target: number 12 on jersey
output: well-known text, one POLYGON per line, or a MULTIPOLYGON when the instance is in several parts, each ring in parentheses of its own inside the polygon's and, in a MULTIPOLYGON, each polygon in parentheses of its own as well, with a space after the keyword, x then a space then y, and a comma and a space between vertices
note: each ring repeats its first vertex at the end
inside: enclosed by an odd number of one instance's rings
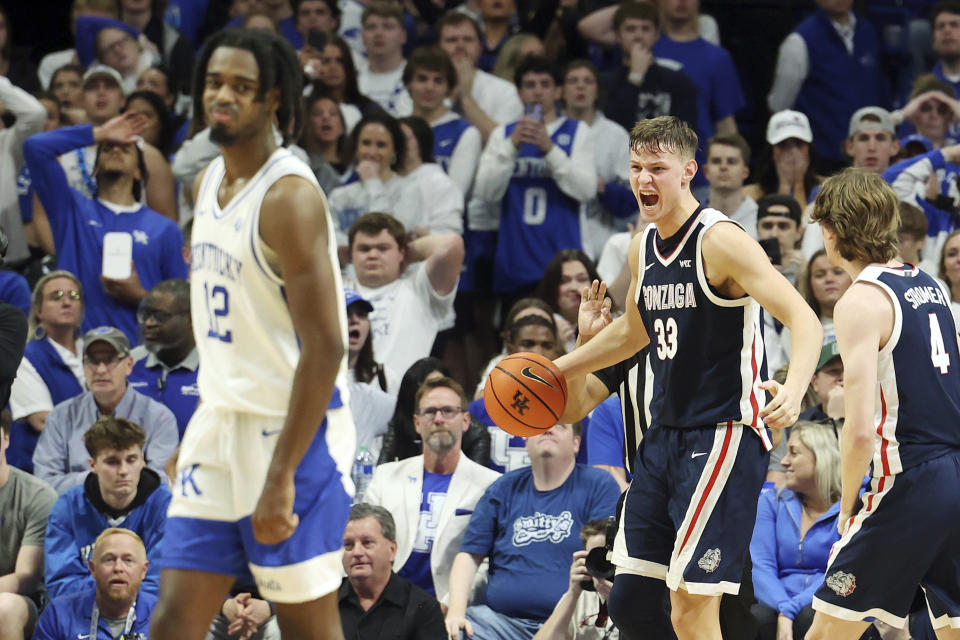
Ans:
POLYGON ((222 327, 221 323, 229 313, 229 291, 224 287, 219 285, 210 288, 208 283, 204 283, 204 287, 207 315, 209 320, 208 337, 215 338, 223 342, 232 343, 232 331, 222 327))

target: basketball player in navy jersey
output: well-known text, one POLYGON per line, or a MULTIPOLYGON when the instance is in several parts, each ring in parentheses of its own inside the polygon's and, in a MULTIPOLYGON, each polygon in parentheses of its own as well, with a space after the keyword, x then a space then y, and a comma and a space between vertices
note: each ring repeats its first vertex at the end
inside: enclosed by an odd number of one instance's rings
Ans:
POLYGON ((799 404, 814 370, 823 334, 816 317, 793 287, 778 273, 755 240, 720 212, 700 206, 689 190, 696 171, 697 135, 682 121, 670 115, 640 122, 632 130, 630 180, 644 222, 654 223, 633 239, 628 256, 632 276, 625 313, 585 344, 556 362, 569 379, 580 379, 588 373, 627 359, 649 343, 653 375, 651 425, 638 448, 634 479, 627 493, 612 559, 619 569, 609 605, 612 617, 627 637, 645 637, 650 621, 656 622, 663 580, 670 590, 672 624, 680 640, 721 640, 718 612, 722 593, 737 593, 769 456, 768 427, 783 428, 797 420, 799 404), (784 385, 765 379, 760 304, 792 330, 791 367, 784 385), (767 404, 765 390, 774 396, 767 404))
POLYGON ((226 30, 209 39, 198 60, 194 83, 194 114, 203 114, 223 152, 197 176, 191 251, 191 308, 201 366, 198 381, 201 401, 181 441, 177 475, 164 540, 160 599, 153 615, 151 637, 157 640, 201 640, 235 579, 254 579, 264 599, 273 602, 283 637, 314 640, 343 640, 336 593, 341 581, 342 536, 350 505, 351 482, 342 475, 348 471, 356 438, 343 390, 346 370, 345 308, 334 237, 325 197, 310 169, 277 143, 275 129, 296 134, 302 119, 300 71, 295 52, 282 38, 264 31, 226 30))
POLYGON ((825 182, 814 204, 813 219, 821 225, 827 257, 855 280, 836 305, 834 315, 837 342, 844 362, 845 420, 841 436, 842 495, 838 525, 842 538, 833 546, 824 581, 812 601, 816 613, 807 640, 858 639, 874 618, 903 629, 918 585, 923 587, 931 620, 938 639, 960 638, 960 508, 955 495, 960 482, 960 356, 948 293, 930 276, 914 266, 896 261, 899 218, 897 197, 882 177, 862 169, 849 169, 825 182), (858 492, 867 473, 871 480, 857 512, 858 492))

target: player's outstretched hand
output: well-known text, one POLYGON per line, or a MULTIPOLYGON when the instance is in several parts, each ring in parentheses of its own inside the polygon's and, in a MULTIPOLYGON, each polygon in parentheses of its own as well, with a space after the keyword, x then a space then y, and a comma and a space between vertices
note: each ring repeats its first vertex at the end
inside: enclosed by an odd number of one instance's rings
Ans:
POLYGON ((800 409, 800 399, 789 392, 787 388, 774 380, 768 380, 760 384, 761 388, 771 393, 773 399, 760 411, 760 415, 767 427, 774 429, 781 429, 794 425, 799 415, 800 409))
POLYGON ((581 292, 581 301, 578 314, 578 326, 579 334, 585 340, 591 338, 612 322, 611 310, 612 300, 606 296, 607 286, 605 282, 594 280, 591 285, 584 287, 581 292))
POLYGON ((449 637, 449 640, 461 640, 461 629, 465 632, 467 637, 473 638, 474 634, 471 623, 463 616, 448 616, 445 621, 446 626, 449 637))
POLYGON ((299 524, 299 516, 293 512, 295 490, 293 478, 281 481, 272 480, 268 477, 251 519, 254 536, 258 543, 270 545, 277 544, 291 537, 299 524))

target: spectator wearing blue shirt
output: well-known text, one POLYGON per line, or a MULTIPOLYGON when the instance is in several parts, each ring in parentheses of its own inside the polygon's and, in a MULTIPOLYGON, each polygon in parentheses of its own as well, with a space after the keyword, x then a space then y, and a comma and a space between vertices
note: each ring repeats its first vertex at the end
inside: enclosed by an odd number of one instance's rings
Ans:
POLYGON ((121 636, 131 638, 137 636, 146 638, 149 631, 150 619, 156 600, 155 596, 140 592, 140 587, 149 566, 143 542, 135 532, 121 528, 108 528, 95 541, 89 564, 89 568, 96 584, 88 586, 80 591, 55 598, 41 614, 33 640, 61 640, 77 638, 93 640, 113 640, 121 636))
POLYGON ((809 116, 813 131, 813 140, 819 155, 839 166, 844 163, 842 152, 849 119, 858 108, 871 105, 888 106, 890 90, 880 66, 881 45, 877 32, 868 20, 856 17, 852 11, 853 0, 817 0, 818 9, 801 23, 784 40, 780 47, 772 88, 768 96, 768 106, 772 112, 790 109, 802 111, 809 116))
POLYGON ((129 343, 123 333, 112 327, 100 327, 87 333, 84 338, 83 364, 88 391, 58 405, 50 412, 34 453, 35 474, 48 482, 61 494, 71 487, 82 484, 89 470, 89 455, 83 442, 83 436, 101 416, 114 416, 126 418, 141 427, 146 434, 144 450, 148 466, 157 471, 165 481, 164 465, 173 454, 179 441, 175 417, 167 407, 133 390, 126 381, 133 368, 129 343))
POLYGON ((590 428, 587 435, 588 449, 588 464, 609 472, 617 482, 622 492, 627 489, 630 477, 626 470, 624 462, 624 425, 621 406, 619 397, 610 396, 593 410, 590 420, 590 428))
POLYGON ((82 342, 79 332, 84 310, 82 285, 73 274, 62 270, 56 270, 40 278, 34 289, 28 325, 28 341, 11 390, 10 404, 13 421, 11 429, 11 449, 8 453, 8 460, 12 465, 31 473, 33 468, 32 456, 48 415, 55 405, 83 393, 85 384, 82 361, 82 342))
POLYGON ((461 549, 454 560, 449 580, 450 602, 446 619, 448 632, 454 638, 461 628, 469 635, 493 640, 500 639, 530 638, 548 617, 568 584, 570 556, 581 548, 578 533, 585 522, 614 515, 620 491, 616 483, 606 472, 576 463, 575 459, 580 443, 579 426, 560 423, 545 433, 526 439, 531 466, 508 473, 490 485, 478 503, 466 531, 461 549), (486 604, 468 607, 468 593, 483 558, 489 559, 489 579, 486 604))
POLYGON ((14 306, 22 310, 25 315, 29 315, 30 301, 31 296, 29 286, 25 278, 21 275, 13 271, 5 270, 0 270, 0 301, 14 306))
POLYGON ((165 405, 174 413, 181 439, 199 399, 197 384, 199 358, 193 333, 190 312, 190 291, 188 281, 175 279, 161 282, 152 289, 145 298, 137 315, 145 343, 133 349, 131 353, 135 366, 127 382, 137 391, 165 405))
POLYGON ((154 284, 169 278, 186 278, 186 267, 181 254, 182 236, 175 222, 138 203, 147 178, 143 155, 134 137, 146 126, 143 115, 128 113, 114 118, 101 126, 81 125, 30 136, 24 145, 24 152, 36 191, 47 213, 56 247, 59 266, 77 275, 84 286, 88 303, 84 326, 88 328, 105 325, 117 326, 131 339, 136 336, 136 306, 154 284), (58 159, 59 155, 93 144, 99 145, 94 172, 97 181, 96 199, 87 198, 71 188, 58 159), (129 234, 132 241, 132 274, 126 279, 104 279, 102 256, 104 237, 109 231, 129 234))
MULTIPOLYGON (((700 140, 707 141, 716 134, 725 135, 738 132, 734 114, 746 104, 737 72, 731 54, 725 49, 700 37, 698 21, 698 3, 685 0, 664 0, 659 4, 662 16, 662 34, 654 46, 653 53, 666 65, 672 60, 693 82, 698 87, 697 113, 698 121, 694 128, 700 140)), ((706 162, 704 151, 699 148, 696 158, 699 166, 704 166, 706 162)), ((693 184, 698 187, 706 182, 700 178, 703 172, 698 172, 693 184)))
POLYGON ((751 609, 761 625, 758 639, 803 638, 813 618, 812 601, 815 592, 823 582, 831 547, 840 537, 837 528, 841 479, 839 442, 832 427, 809 422, 800 422, 792 428, 782 463, 786 477, 784 489, 765 491, 760 495, 756 522, 750 548, 753 565, 754 594, 759 603, 751 609))
POLYGON ((98 420, 84 436, 84 443, 89 454, 90 472, 82 485, 71 488, 58 498, 48 518, 44 547, 45 584, 51 598, 81 590, 95 583, 87 567, 94 542, 103 531, 111 527, 122 527, 136 532, 143 541, 148 559, 155 568, 149 569, 142 585, 143 592, 156 596, 159 589, 159 570, 153 562, 159 555, 171 493, 155 471, 145 468, 143 453, 145 434, 136 424, 122 418, 105 417, 98 420))

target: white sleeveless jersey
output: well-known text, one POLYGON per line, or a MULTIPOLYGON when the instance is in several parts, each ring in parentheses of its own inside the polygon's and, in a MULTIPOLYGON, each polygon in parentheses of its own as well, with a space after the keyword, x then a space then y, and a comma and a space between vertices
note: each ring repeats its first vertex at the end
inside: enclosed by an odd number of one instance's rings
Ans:
MULTIPOLYGON (((278 148, 242 190, 221 210, 217 195, 225 171, 223 157, 217 157, 208 167, 199 189, 195 210, 191 244, 191 314, 200 362, 198 385, 202 403, 213 407, 267 416, 286 416, 295 371, 300 357, 299 343, 288 308, 283 280, 272 271, 265 260, 259 234, 260 207, 265 194, 276 181, 287 175, 298 175, 316 185, 326 206, 326 200, 310 168, 284 148, 278 148)), ((329 234, 328 256, 336 284, 335 290, 327 292, 316 304, 337 304, 344 350, 330 409, 346 403, 346 314, 335 237, 329 212, 325 212, 329 234)))

